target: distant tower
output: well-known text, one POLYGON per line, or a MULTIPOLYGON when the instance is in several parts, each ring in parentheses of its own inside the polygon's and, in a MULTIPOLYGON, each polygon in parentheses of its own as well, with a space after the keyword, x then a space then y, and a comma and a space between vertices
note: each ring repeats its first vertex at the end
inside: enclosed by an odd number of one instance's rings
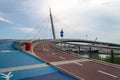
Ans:
POLYGON ((56 39, 54 26, 53 21, 51 10, 51 8, 49 8, 50 14, 51 25, 52 29, 53 39, 56 39))

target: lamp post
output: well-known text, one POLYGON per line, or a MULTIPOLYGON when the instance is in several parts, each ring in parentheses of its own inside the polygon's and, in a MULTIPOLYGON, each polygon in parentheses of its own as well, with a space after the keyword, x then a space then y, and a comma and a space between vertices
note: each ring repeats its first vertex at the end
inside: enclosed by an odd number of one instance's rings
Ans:
MULTIPOLYGON (((60 33, 61 41, 63 37, 64 36, 64 32, 63 29, 61 29, 60 33)), ((61 43, 61 47, 63 47, 62 44, 62 40, 61 43)))
POLYGON ((61 28, 60 34, 61 40, 63 38, 64 34, 63 28, 62 30, 61 28))

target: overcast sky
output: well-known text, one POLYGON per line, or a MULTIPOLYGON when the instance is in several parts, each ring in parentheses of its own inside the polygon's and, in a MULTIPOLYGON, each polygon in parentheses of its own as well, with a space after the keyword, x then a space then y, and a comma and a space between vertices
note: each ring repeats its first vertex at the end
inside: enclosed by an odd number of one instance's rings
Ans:
POLYGON ((0 39, 20 39, 28 37, 31 38, 51 38, 51 30, 49 20, 49 7, 51 7, 51 9, 53 16, 55 26, 56 34, 57 38, 60 38, 59 33, 62 28, 64 31, 64 38, 68 38, 81 39, 95 40, 97 36, 97 40, 100 41, 117 43, 120 43, 120 0, 0 0, 0 39))

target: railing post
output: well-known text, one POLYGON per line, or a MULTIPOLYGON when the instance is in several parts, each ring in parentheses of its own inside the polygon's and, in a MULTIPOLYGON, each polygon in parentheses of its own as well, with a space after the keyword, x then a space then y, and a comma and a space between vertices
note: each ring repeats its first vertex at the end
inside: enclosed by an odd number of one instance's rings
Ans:
POLYGON ((92 58, 91 46, 89 49, 90 58, 92 58))
POLYGON ((62 42, 60 43, 61 47, 61 51, 62 49, 62 42))
POLYGON ((69 47, 69 53, 71 53, 71 49, 70 51, 71 47, 70 49, 70 43, 68 47, 69 47))
POLYGON ((111 50, 111 63, 114 63, 114 52, 115 51, 111 50))
POLYGON ((80 46, 78 46, 79 51, 78 49, 79 52, 79 56, 80 54, 80 46))

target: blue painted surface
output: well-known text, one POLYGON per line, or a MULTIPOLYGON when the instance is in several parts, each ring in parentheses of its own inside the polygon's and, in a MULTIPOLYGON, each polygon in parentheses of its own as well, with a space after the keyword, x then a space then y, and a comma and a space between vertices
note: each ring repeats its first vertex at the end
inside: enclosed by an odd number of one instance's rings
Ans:
POLYGON ((7 42, 5 43, 1 43, 0 46, 0 50, 16 50, 13 45, 13 42, 7 42))
POLYGON ((52 72, 54 73, 50 73, 43 75, 35 76, 27 78, 21 79, 19 80, 77 80, 75 79, 74 78, 64 74, 60 72, 52 72))
POLYGON ((0 68, 6 68, 11 67, 22 66, 26 65, 39 64, 43 63, 43 62, 34 57, 27 54, 19 51, 20 52, 0 52, 0 68))
MULTIPOLYGON (((22 70, 12 72, 12 76, 13 75, 10 79, 11 80, 77 80, 75 79, 74 78, 69 76, 62 73, 50 66, 46 67, 32 69, 22 70)), ((0 77, 0 80, 6 80, 4 78, 0 77)), ((6 73, 2 73, 4 74, 8 74, 10 72, 4 72, 6 73)))
MULTIPOLYGON (((39 60, 36 58, 30 55, 19 51, 14 48, 12 42, 8 43, 0 44, 0 50, 15 50, 15 53, 14 51, 10 52, 0 52, 0 69, 3 68, 5 68, 25 66, 37 64, 41 64, 45 63, 43 62, 40 60, 39 60)), ((12 73, 13 76, 9 79, 12 80, 19 80, 17 79, 26 80, 75 80, 75 79, 58 71, 58 70, 50 66, 46 66, 48 67, 35 68, 31 69, 20 70, 14 71, 12 73)), ((0 80, 6 80, 4 77, 3 79, 1 74, 0 73, 0 80)), ((10 72, 5 72, 2 74, 7 74, 10 72)))
MULTIPOLYGON (((37 75, 41 76, 39 75, 45 75, 45 74, 57 72, 57 70, 52 67, 48 66, 49 67, 44 67, 31 69, 21 70, 12 72, 13 76, 13 78, 12 76, 10 80, 16 80, 25 78, 35 76, 39 76, 37 75)), ((5 80, 2 78, 0 78, 0 80, 5 80)), ((8 74, 8 72, 3 73, 6 74, 8 74)), ((28 78, 28 80, 29 80, 29 79, 28 78)))

